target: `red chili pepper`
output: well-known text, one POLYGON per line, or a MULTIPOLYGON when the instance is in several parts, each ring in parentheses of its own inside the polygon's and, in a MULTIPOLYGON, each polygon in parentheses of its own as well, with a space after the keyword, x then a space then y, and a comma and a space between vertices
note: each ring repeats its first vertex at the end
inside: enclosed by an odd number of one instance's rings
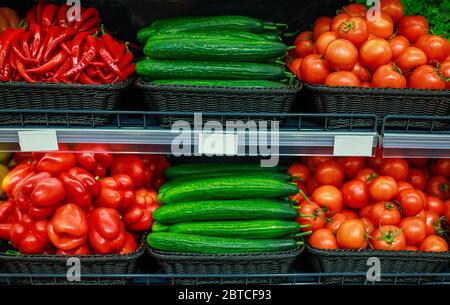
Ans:
POLYGON ((100 20, 97 18, 92 18, 87 21, 79 28, 77 29, 80 31, 87 31, 95 27, 96 28, 98 28, 100 25, 100 20))
POLYGON ((21 51, 24 55, 25 57, 30 58, 31 58, 31 56, 29 42, 30 39, 32 34, 30 31, 26 31, 22 36, 20 41, 20 45, 21 51))
POLYGON ((8 57, 10 66, 15 70, 17 70, 16 63, 16 57, 14 52, 10 52, 9 56, 8 57))
POLYGON ((96 19, 99 20, 99 13, 97 9, 93 7, 91 7, 82 12, 80 16, 80 21, 75 22, 75 26, 74 27, 75 29, 79 29, 83 23, 84 24, 88 19, 92 18, 91 17, 96 19))
MULTIPOLYGON (((15 54, 16 57, 21 61, 26 64, 37 64, 37 60, 35 59, 25 57, 16 46, 13 46, 13 50, 15 54)), ((12 59, 13 56, 10 55, 12 59)))
POLYGON ((28 69, 27 72, 29 73, 33 73, 40 74, 54 70, 62 64, 65 60, 67 56, 65 50, 64 52, 63 50, 58 52, 55 56, 44 64, 36 68, 28 69))
POLYGON ((110 82, 106 75, 105 75, 101 69, 98 69, 98 74, 103 83, 108 83, 110 82))
POLYGON ((3 37, 0 49, 0 69, 3 69, 5 63, 12 44, 12 42, 13 42, 19 39, 20 35, 24 32, 24 29, 16 29, 11 31, 10 31, 5 35, 7 36, 1 36, 3 37))
POLYGON ((118 75, 121 76, 121 72, 118 65, 114 63, 116 62, 115 61, 111 54, 109 53, 105 46, 105 42, 102 40, 100 40, 99 43, 99 54, 105 64, 113 71, 118 75))
POLYGON ((73 29, 66 29, 57 35, 58 36, 51 37, 46 50, 43 59, 46 63, 53 52, 56 48, 58 46, 63 42, 71 37, 77 33, 77 31, 73 29))
POLYGON ((46 5, 47 4, 42 1, 38 1, 37 5, 36 6, 36 19, 38 23, 42 25, 42 23, 43 11, 46 5))
POLYGON ((70 6, 64 5, 63 5, 59 7, 57 14, 57 21, 58 25, 65 27, 67 27, 67 13, 70 6))
POLYGON ((97 54, 98 50, 98 45, 97 38, 93 36, 88 36, 87 39, 88 50, 84 53, 81 59, 77 65, 63 75, 63 77, 67 79, 68 78, 72 76, 76 75, 83 71, 94 59, 97 54))
POLYGON ((85 73, 86 71, 87 76, 94 78, 98 76, 98 72, 97 68, 93 66, 88 66, 90 67, 86 68, 85 73))
POLYGON ((27 15, 28 25, 30 25, 30 26, 34 24, 37 24, 36 14, 36 10, 34 7, 29 10, 28 9, 27 15))
POLYGON ((119 49, 119 45, 110 34, 105 32, 103 24, 101 28, 102 30, 102 39, 104 43, 104 45, 108 51, 112 56, 114 60, 114 62, 118 62, 122 56, 121 50, 119 49))
POLYGON ((71 55, 71 51, 70 49, 65 42, 62 42, 60 45, 61 49, 69 55, 71 55))
POLYGON ((122 70, 128 66, 129 64, 133 62, 134 56, 132 52, 128 51, 127 51, 123 57, 122 60, 119 65, 119 69, 122 70))
POLYGON ((48 28, 52 26, 54 20, 54 16, 58 9, 59 8, 58 5, 49 3, 51 4, 47 4, 43 10, 42 15, 41 23, 42 23, 43 28, 48 28))
POLYGON ((36 83, 36 81, 29 76, 26 70, 24 65, 23 64, 19 59, 16 59, 16 63, 17 69, 19 73, 22 77, 25 80, 30 83, 36 83))
POLYGON ((80 83, 84 84, 88 84, 95 85, 99 84, 99 83, 95 81, 91 78, 90 78, 84 71, 80 73, 79 79, 80 83))
POLYGON ((137 64, 133 63, 129 65, 129 66, 122 70, 121 76, 119 76, 121 80, 125 80, 130 76, 136 72, 136 65, 137 64))
POLYGON ((37 55, 37 59, 40 63, 41 62, 44 56, 44 53, 46 49, 49 44, 51 39, 56 36, 60 32, 62 28, 60 27, 51 27, 47 32, 47 33, 39 49, 39 51, 37 55))
POLYGON ((77 66, 80 56, 80 51, 81 45, 89 34, 85 32, 81 32, 77 34, 72 41, 72 46, 71 44, 72 52, 71 50, 73 66, 77 66))
POLYGON ((39 24, 35 23, 31 25, 30 29, 32 33, 33 37, 33 40, 31 46, 31 54, 32 58, 36 58, 41 45, 42 36, 41 32, 41 28, 39 24))
POLYGON ((57 71, 53 77, 53 79, 55 82, 59 82, 60 77, 69 70, 72 66, 72 65, 71 61, 67 60, 60 66, 60 67, 57 71))
POLYGON ((106 67, 106 64, 102 62, 91 62, 90 65, 98 68, 102 68, 106 67))

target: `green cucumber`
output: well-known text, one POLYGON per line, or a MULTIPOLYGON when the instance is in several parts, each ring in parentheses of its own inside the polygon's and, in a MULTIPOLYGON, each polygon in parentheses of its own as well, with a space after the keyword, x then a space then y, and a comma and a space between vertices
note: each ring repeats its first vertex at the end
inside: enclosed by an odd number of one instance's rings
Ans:
POLYGON ((157 32, 153 34, 149 37, 147 41, 148 43, 152 41, 161 40, 186 39, 203 39, 207 38, 217 40, 225 39, 242 40, 242 39, 252 41, 279 41, 273 39, 273 35, 271 36, 263 33, 259 34, 243 31, 236 31, 218 30, 213 31, 203 31, 199 32, 197 31, 193 32, 173 33, 157 32))
POLYGON ((201 253, 208 254, 261 253, 285 251, 296 248, 299 244, 293 239, 242 239, 232 238, 210 237, 164 232, 158 233, 150 233, 147 237, 147 243, 153 248, 162 251, 185 253, 201 253))
POLYGON ((261 62, 273 60, 283 56, 287 51, 287 46, 280 42, 264 41, 256 41, 237 39, 191 38, 179 38, 173 39, 156 40, 150 39, 144 48, 144 53, 151 58, 156 59, 190 60, 221 61, 252 62, 261 62))
POLYGON ((293 234, 298 233, 300 229, 300 225, 296 221, 278 220, 239 220, 235 221, 210 221, 196 222, 178 223, 171 226, 168 232, 177 233, 207 236, 241 238, 250 239, 279 238, 293 234))
POLYGON ((220 79, 234 80, 238 79, 242 80, 246 79, 261 80, 279 80, 285 78, 285 70, 284 66, 278 64, 266 63, 238 62, 224 62, 202 61, 168 60, 157 60, 148 58, 138 62, 136 66, 136 70, 138 74, 143 76, 148 79, 213 79, 222 80, 220 79))
POLYGON ((280 32, 274 31, 265 31, 259 34, 259 35, 265 38, 266 40, 271 41, 282 41, 280 32))
POLYGON ((188 86, 199 86, 216 87, 249 88, 274 89, 278 89, 285 88, 288 86, 282 83, 273 81, 265 80, 198 80, 181 79, 177 80, 155 80, 151 81, 151 84, 156 85, 165 85, 188 86))
POLYGON ((214 173, 219 174, 229 172, 245 172, 249 173, 262 172, 286 172, 288 168, 285 166, 267 167, 263 167, 258 163, 186 163, 188 164, 183 164, 172 166, 168 168, 164 171, 164 175, 169 179, 178 178, 182 176, 188 176, 210 174, 214 173))
POLYGON ((151 231, 154 232, 164 232, 169 231, 170 227, 170 226, 162 224, 162 223, 155 221, 152 226, 151 231))
POLYGON ((247 220, 270 219, 288 219, 292 220, 298 218, 298 211, 285 201, 280 200, 258 199, 252 199, 248 200, 219 200, 188 202, 161 206, 153 212, 153 219, 164 224, 169 224, 186 222, 221 220, 247 220))

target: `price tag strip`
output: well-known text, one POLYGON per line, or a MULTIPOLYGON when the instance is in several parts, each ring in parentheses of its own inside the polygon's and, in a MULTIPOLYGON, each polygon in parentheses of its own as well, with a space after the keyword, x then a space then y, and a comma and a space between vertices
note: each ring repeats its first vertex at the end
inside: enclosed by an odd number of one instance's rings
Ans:
POLYGON ((334 141, 334 150, 333 152, 334 156, 351 156, 368 157, 372 156, 373 148, 374 136, 352 136, 344 135, 346 136, 336 135, 334 141))
POLYGON ((234 134, 218 133, 208 134, 210 133, 199 133, 198 142, 198 153, 202 155, 211 156, 236 156, 238 153, 238 135, 234 134))
POLYGON ((34 131, 18 131, 18 135, 20 148, 22 152, 52 151, 56 151, 59 149, 58 144, 57 136, 56 134, 56 130, 38 130, 34 131))

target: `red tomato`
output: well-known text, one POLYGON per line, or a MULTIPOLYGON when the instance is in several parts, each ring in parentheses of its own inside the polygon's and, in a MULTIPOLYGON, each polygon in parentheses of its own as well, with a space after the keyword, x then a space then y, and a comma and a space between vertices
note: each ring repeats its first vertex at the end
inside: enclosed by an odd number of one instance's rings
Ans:
POLYGON ((321 55, 313 54, 307 56, 304 58, 300 68, 300 73, 302 80, 310 84, 320 85, 324 84, 327 77, 330 72, 330 68, 328 63, 323 59, 319 56, 321 55))
POLYGON ((294 179, 299 180, 306 183, 310 177, 311 175, 310 170, 303 164, 302 163, 294 162, 288 169, 287 173, 293 177, 294 179))
POLYGON ((351 70, 357 62, 358 58, 358 51, 356 47, 349 41, 344 39, 337 39, 329 43, 329 44, 325 51, 324 56, 328 62, 331 68, 338 70, 351 70))
POLYGON ((380 38, 387 39, 393 35, 394 33, 394 23, 391 17, 387 14, 382 12, 380 15, 380 18, 373 18, 367 19, 368 31, 375 36, 380 38))
POLYGON ((397 181, 404 181, 406 180, 408 176, 409 168, 408 162, 404 159, 400 158, 392 158, 388 159, 385 159, 381 164, 379 168, 379 171, 381 175, 390 176, 396 180, 397 181))
POLYGON ((422 34, 427 34, 429 30, 429 26, 427 21, 425 17, 421 16, 405 16, 399 21, 398 30, 399 34, 406 37, 411 43, 415 43, 422 34))
POLYGON ((368 159, 368 167, 369 167, 375 170, 378 170, 379 165, 381 164, 384 159, 383 156, 383 150, 381 147, 377 147, 375 152, 375 156, 368 159))
POLYGON ((420 168, 422 168, 421 169, 425 167, 429 164, 430 160, 431 159, 425 158, 408 158, 407 160, 411 167, 420 168))
POLYGON ((426 211, 424 210, 423 209, 420 213, 415 216, 414 217, 418 218, 425 222, 426 220, 426 211))
POLYGON ((398 193, 397 198, 397 200, 400 204, 400 206, 402 210, 403 215, 408 216, 414 216, 418 214, 424 208, 425 204, 423 201, 421 195, 415 190, 407 189, 398 193))
POLYGON ((401 220, 401 214, 399 209, 396 204, 386 201, 382 201, 373 205, 371 211, 371 219, 375 226, 390 225, 398 225, 401 220))
POLYGON ((397 60, 397 63, 398 67, 402 70, 408 70, 413 69, 419 66, 425 65, 427 62, 427 56, 424 51, 416 47, 407 47, 400 55, 397 60))
POLYGON ((445 79, 447 80, 446 83, 446 89, 450 89, 450 59, 447 59, 447 60, 441 63, 441 67, 440 71, 445 79))
POLYGON ((352 180, 345 183, 342 187, 342 197, 344 204, 352 208, 358 209, 362 208, 367 205, 368 205, 369 201, 369 188, 366 182, 363 182, 359 180, 352 180))
POLYGON ((312 199, 322 208, 323 208, 327 216, 330 216, 341 211, 343 206, 342 195, 341 191, 337 188, 333 186, 329 185, 322 185, 316 189, 312 195, 312 199))
POLYGON ((333 72, 329 74, 325 82, 325 85, 333 87, 340 86, 353 87, 357 87, 361 85, 361 83, 359 79, 356 75, 351 72, 345 71, 339 71, 337 72, 333 72))
POLYGON ((322 55, 324 54, 326 49, 330 43, 338 38, 336 32, 328 31, 321 34, 316 41, 316 47, 318 54, 322 55))
POLYGON ((426 201, 424 209, 427 211, 432 211, 436 212, 439 216, 444 216, 446 211, 446 207, 444 203, 445 202, 440 199, 432 196, 427 196, 426 199, 426 201))
POLYGON ((359 213, 359 217, 362 218, 369 218, 370 220, 371 216, 371 212, 373 205, 370 205, 370 204, 366 206, 361 209, 360 209, 359 213))
POLYGON ((300 33, 296 36, 295 42, 294 40, 294 45, 297 45, 299 42, 307 40, 313 40, 313 33, 310 31, 304 31, 300 33))
POLYGON ((367 41, 369 36, 368 27, 365 19, 358 17, 350 17, 349 19, 341 23, 338 29, 337 34, 339 38, 345 39, 353 43, 357 47, 361 46, 365 41, 367 41))
POLYGON ((414 246, 406 246, 404 249, 404 251, 417 251, 419 250, 418 247, 414 246))
POLYGON ((421 49, 426 55, 430 64, 433 62, 444 62, 450 52, 450 44, 447 39, 440 36, 434 35, 424 34, 419 37, 416 43, 416 47, 421 49))
POLYGON ((335 161, 325 161, 319 165, 314 175, 315 178, 319 185, 331 185, 337 187, 341 185, 344 179, 344 170, 341 164, 335 161))
POLYGON ((336 238, 331 230, 324 228, 323 228, 316 231, 310 236, 308 241, 311 247, 319 249, 337 249, 337 243, 336 238))
POLYGON ((445 202, 446 209, 445 218, 448 224, 450 224, 450 199, 446 201, 445 202))
POLYGON ((388 63, 389 63, 392 57, 392 52, 389 44, 386 40, 378 38, 374 38, 374 39, 366 41, 360 48, 359 57, 359 62, 367 67, 371 70, 375 71, 379 67, 388 63))
POLYGON ((330 31, 330 28, 331 18, 325 16, 321 16, 323 17, 320 17, 316 20, 313 31, 313 37, 316 42, 320 36, 322 33, 330 31))
POLYGON ((375 230, 375 226, 374 225, 370 219, 366 217, 359 218, 363 223, 365 227, 366 233, 368 236, 372 236, 375 230))
POLYGON ((335 157, 327 156, 313 156, 311 157, 303 157, 302 159, 306 164, 308 168, 309 168, 311 172, 315 172, 320 164, 324 163, 325 161, 334 160, 335 160, 335 157))
POLYGON ((295 220, 301 225, 312 225, 307 228, 300 229, 305 232, 308 231, 316 231, 321 228, 325 227, 326 223, 326 218, 324 212, 315 202, 309 203, 306 200, 299 205, 299 217, 295 220))
POLYGON ((397 0, 382 0, 380 4, 381 4, 381 11, 384 13, 388 14, 392 19, 394 23, 398 23, 400 20, 404 15, 404 8, 401 2, 397 0))
POLYGON ((367 14, 367 10, 368 11, 365 5, 358 3, 353 3, 351 4, 345 5, 341 10, 341 12, 349 15, 350 16, 364 18, 366 18, 367 14))
POLYGON ((425 223, 422 219, 415 217, 406 217, 400 222, 400 227, 405 236, 407 245, 416 246, 420 245, 426 236, 426 228, 425 223))
POLYGON ((312 194, 319 186, 319 185, 315 178, 313 177, 309 179, 308 180, 306 186, 309 194, 312 194))
POLYGON ((332 216, 332 217, 327 219, 327 223, 326 228, 330 230, 331 232, 335 234, 337 231, 339 227, 347 218, 344 214, 340 213, 337 213, 332 216))
POLYGON ((399 193, 404 190, 408 189, 413 190, 414 188, 410 183, 403 181, 399 181, 398 183, 397 181, 398 189, 398 193, 399 193))
POLYGON ((439 216, 436 212, 432 211, 425 211, 425 218, 426 232, 427 236, 439 234, 437 235, 441 235, 444 231, 443 232, 441 221, 439 216))
POLYGON ((406 241, 405 236, 401 230, 397 226, 391 225, 387 225, 379 228, 374 232, 373 237, 373 248, 376 250, 403 250, 406 246, 406 241))
POLYGON ((343 157, 338 159, 338 162, 343 166, 345 174, 346 179, 351 179, 355 177, 358 172, 365 167, 366 163, 366 159, 362 157, 343 157))
POLYGON ((349 19, 350 17, 349 15, 344 13, 340 13, 331 20, 330 27, 330 31, 332 31, 337 32, 341 23, 349 19))
POLYGON ((346 249, 361 249, 365 248, 367 244, 366 237, 366 232, 365 227, 362 221, 358 219, 354 219, 352 220, 347 220, 342 223, 336 233, 337 241, 339 248, 346 249))
POLYGON ((406 48, 410 46, 410 44, 407 38, 403 36, 397 36, 389 40, 389 44, 391 48, 392 54, 392 60, 397 60, 400 55, 406 48))
POLYGON ((446 252, 449 250, 447 242, 442 238, 438 236, 434 235, 433 235, 425 238, 425 239, 420 246, 420 251, 429 252, 446 252))
POLYGON ((373 75, 372 84, 374 87, 383 88, 406 88, 407 84, 406 78, 402 75, 401 71, 392 64, 386 64, 388 65, 383 65, 378 68, 373 75))
POLYGON ((376 201, 388 201, 394 198, 397 194, 398 190, 398 186, 396 180, 389 176, 379 176, 374 178, 369 185, 369 191, 372 199, 376 201))
POLYGON ((312 33, 310 32, 303 32, 296 38, 295 42, 295 46, 296 56, 301 57, 305 57, 308 55, 312 54, 314 50, 314 43, 312 39, 312 33), (310 35, 306 37, 300 36, 304 33, 307 33, 303 35, 310 35))
POLYGON ((300 71, 300 67, 303 61, 303 58, 295 58, 288 66, 288 67, 292 73, 296 75, 298 79, 301 79, 300 71))
POLYGON ((434 175, 438 175, 450 178, 450 159, 438 159, 432 166, 432 172, 434 175))
POLYGON ((430 195, 445 200, 450 197, 450 184, 448 180, 448 179, 443 176, 434 176, 429 179, 427 183, 426 192, 430 195))
POLYGON ((414 188, 420 190, 424 190, 426 186, 426 181, 424 173, 420 170, 415 168, 410 168, 407 180, 414 188))
POLYGON ((352 210, 348 209, 343 209, 341 212, 342 214, 346 216, 346 218, 350 220, 351 219, 357 219, 359 218, 357 213, 352 210))
POLYGON ((366 83, 370 81, 370 71, 364 66, 358 62, 357 62, 350 72, 351 72, 357 76, 360 80, 362 83, 366 83))
POLYGON ((356 174, 355 179, 359 180, 366 183, 370 183, 372 180, 378 176, 378 174, 374 169, 370 168, 363 168, 356 174))

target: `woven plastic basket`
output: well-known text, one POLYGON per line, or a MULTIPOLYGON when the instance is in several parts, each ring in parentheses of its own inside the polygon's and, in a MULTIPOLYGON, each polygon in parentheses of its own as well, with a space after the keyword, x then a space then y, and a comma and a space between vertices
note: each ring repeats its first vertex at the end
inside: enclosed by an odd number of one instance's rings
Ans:
MULTIPOLYGON (((287 251, 272 253, 238 254, 219 255, 211 254, 195 254, 164 252, 147 247, 148 254, 155 259, 164 273, 169 274, 219 274, 284 274, 289 272, 295 260, 304 251, 304 246, 287 251)), ((232 278, 225 278, 221 280, 217 278, 201 278, 197 279, 189 278, 184 279, 174 279, 175 284, 189 285, 196 284, 226 284, 239 283, 243 281, 242 279, 232 278)), ((263 283, 268 284, 266 279, 249 279, 247 283, 263 283)), ((283 279, 276 279, 281 281, 283 279)))
MULTIPOLYGON (((445 116, 450 115, 450 90, 442 90, 404 89, 376 88, 334 87, 310 85, 305 84, 305 88, 311 92, 313 97, 313 111, 320 113, 374 113, 380 118, 379 123, 387 115, 411 115, 434 116, 445 116)), ((411 127, 422 128, 429 128, 430 121, 415 121, 411 127)), ((330 122, 330 126, 339 127, 341 124, 338 119, 334 119, 330 122)), ((391 122, 387 127, 396 127, 395 122, 391 122)), ((441 124, 436 128, 446 128, 445 124, 441 124)), ((357 124, 364 126, 364 121, 357 124)))
MULTIPOLYGON (((115 84, 101 85, 67 84, 63 83, 37 83, 33 84, 24 82, 0 82, 0 109, 7 109, 55 110, 115 110, 119 103, 123 90, 131 84, 132 79, 115 84)), ((81 115, 75 117, 71 120, 72 125, 92 125, 92 118, 89 114, 81 115)), ((10 116, 2 116, 0 119, 0 124, 18 124, 17 116, 10 116)), ((32 117, 27 117, 27 122, 35 124, 45 124, 47 119, 42 116, 34 116, 32 117)), ((106 116, 96 116, 95 121, 96 126, 108 123, 109 118, 106 116)), ((51 123, 58 124, 58 117, 53 117, 51 123)), ((64 118, 61 118, 59 123, 65 123, 64 118)))
POLYGON ((138 259, 145 253, 145 238, 143 238, 138 249, 132 253, 124 255, 102 255, 72 256, 80 259, 81 275, 81 281, 77 282, 68 281, 65 277, 39 277, 38 274, 51 275, 66 275, 72 265, 67 265, 68 256, 54 255, 21 255, 19 256, 0 254, 0 262, 8 274, 33 275, 32 277, 16 277, 12 276, 8 281, 18 284, 70 285, 94 285, 98 284, 105 285, 120 285, 126 283, 128 279, 110 277, 106 278, 83 278, 83 274, 88 275, 97 275, 133 274, 136 270, 138 259))
MULTIPOLYGON (((135 84, 142 94, 148 110, 152 111, 173 112, 240 112, 255 113, 259 112, 274 113, 281 113, 290 112, 297 95, 303 86, 301 82, 296 82, 292 85, 285 88, 238 88, 199 86, 159 85, 154 85, 145 81, 139 77, 135 84)), ((166 117, 160 117, 161 126, 165 127, 169 127, 170 120, 166 117)), ((192 122, 192 118, 176 117, 174 119, 184 120, 192 122)), ((215 118, 207 117, 210 120, 215 118)))

